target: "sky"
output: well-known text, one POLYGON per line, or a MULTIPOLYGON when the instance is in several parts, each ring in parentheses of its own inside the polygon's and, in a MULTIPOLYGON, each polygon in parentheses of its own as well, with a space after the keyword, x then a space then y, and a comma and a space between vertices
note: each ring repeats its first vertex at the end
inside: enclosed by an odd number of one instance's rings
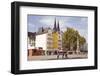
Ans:
POLYGON ((38 30, 38 28, 43 27, 48 27, 53 28, 54 26, 55 18, 57 23, 59 21, 60 30, 63 31, 65 31, 67 27, 70 27, 75 29, 79 31, 80 35, 86 38, 86 41, 88 41, 88 17, 73 16, 60 16, 46 15, 31 15, 33 14, 29 15, 28 14, 27 19, 28 23, 27 21, 28 27, 28 32, 37 32, 38 30))

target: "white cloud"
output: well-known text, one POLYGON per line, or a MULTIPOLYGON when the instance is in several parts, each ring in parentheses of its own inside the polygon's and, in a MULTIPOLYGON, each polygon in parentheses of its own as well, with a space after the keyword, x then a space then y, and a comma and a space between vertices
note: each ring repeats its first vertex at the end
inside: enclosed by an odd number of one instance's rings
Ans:
POLYGON ((28 23, 28 31, 30 32, 34 32, 38 29, 36 29, 36 25, 32 24, 33 23, 28 23))
POLYGON ((50 16, 46 16, 39 20, 40 24, 41 22, 45 27, 45 25, 48 26, 53 27, 54 23, 55 19, 54 21, 55 18, 51 16, 49 17, 50 16))
POLYGON ((53 27, 54 25, 55 20, 56 18, 56 22, 57 24, 59 20, 60 29, 61 28, 65 28, 66 27, 66 23, 67 19, 65 21, 65 19, 61 17, 50 16, 47 16, 43 17, 43 18, 39 20, 39 22, 47 26, 49 26, 53 27))

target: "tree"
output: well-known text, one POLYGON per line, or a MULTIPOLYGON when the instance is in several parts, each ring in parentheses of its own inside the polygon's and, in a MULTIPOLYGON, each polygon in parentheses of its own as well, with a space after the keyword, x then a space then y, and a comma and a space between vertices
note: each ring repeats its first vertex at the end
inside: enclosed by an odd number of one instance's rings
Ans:
POLYGON ((80 35, 78 31, 72 28, 67 28, 65 32, 63 33, 62 38, 62 44, 64 49, 72 50, 76 50, 77 46, 76 48, 77 44, 77 38, 79 38, 79 46, 83 45, 86 41, 86 39, 80 35))

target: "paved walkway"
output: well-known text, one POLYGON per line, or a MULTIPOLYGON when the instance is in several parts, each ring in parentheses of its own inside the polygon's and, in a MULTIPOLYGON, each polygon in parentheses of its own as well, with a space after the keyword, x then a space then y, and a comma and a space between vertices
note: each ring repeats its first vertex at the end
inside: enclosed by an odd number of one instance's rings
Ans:
MULTIPOLYGON (((48 56, 44 55, 46 56, 34 56, 28 57, 28 60, 57 60, 57 55, 46 55, 48 56)), ((71 54, 73 55, 69 55, 67 56, 69 57, 65 58, 66 57, 62 58, 62 55, 59 56, 59 59, 79 59, 87 58, 87 54, 71 54)))

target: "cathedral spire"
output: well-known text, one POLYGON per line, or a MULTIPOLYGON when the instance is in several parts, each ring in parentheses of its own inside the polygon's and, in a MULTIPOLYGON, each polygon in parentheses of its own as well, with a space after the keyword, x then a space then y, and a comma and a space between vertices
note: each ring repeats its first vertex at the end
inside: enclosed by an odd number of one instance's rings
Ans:
POLYGON ((60 31, 59 22, 59 20, 57 26, 57 31, 60 31))
POLYGON ((56 17, 55 19, 54 26, 53 30, 56 31, 57 31, 56 22, 56 17))

